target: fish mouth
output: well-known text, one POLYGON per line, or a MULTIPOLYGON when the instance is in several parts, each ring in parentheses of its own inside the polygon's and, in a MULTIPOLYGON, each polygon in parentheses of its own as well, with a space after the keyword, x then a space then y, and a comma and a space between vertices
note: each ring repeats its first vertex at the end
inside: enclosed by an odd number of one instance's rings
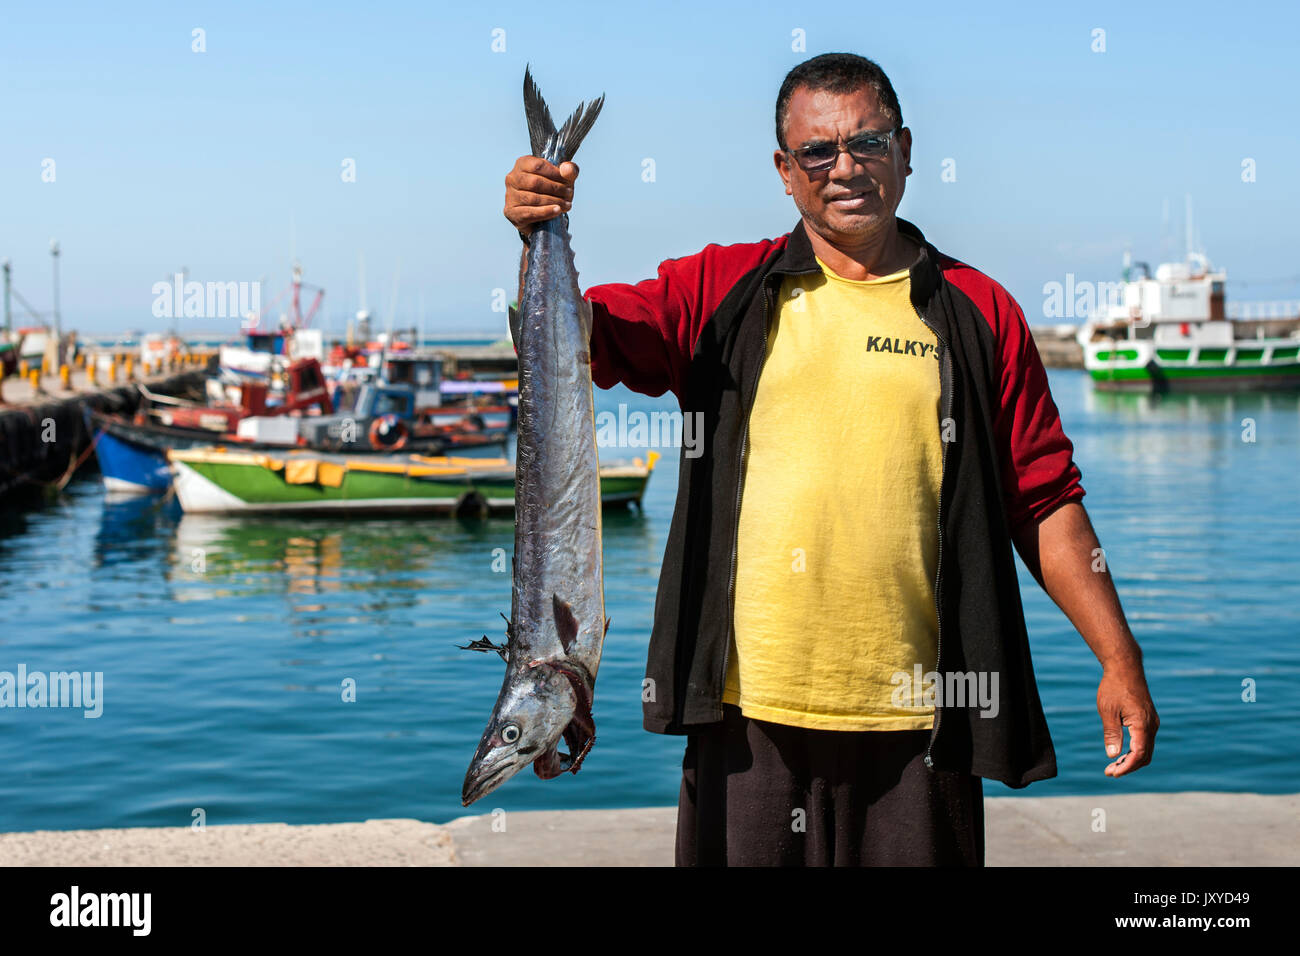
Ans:
POLYGON ((519 769, 519 765, 512 763, 503 763, 484 775, 481 771, 473 771, 467 775, 462 791, 462 806, 468 806, 498 787, 503 783, 519 769))

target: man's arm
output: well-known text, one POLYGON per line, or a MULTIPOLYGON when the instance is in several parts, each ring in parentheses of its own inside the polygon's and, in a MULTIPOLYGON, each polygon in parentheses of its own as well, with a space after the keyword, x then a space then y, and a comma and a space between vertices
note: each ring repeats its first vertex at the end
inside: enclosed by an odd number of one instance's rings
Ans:
POLYGON ((1151 762, 1159 720, 1145 679, 1141 649, 1128 627, 1100 544, 1083 504, 1070 500, 1037 522, 1031 522, 1016 535, 1014 543, 1030 572, 1077 629, 1104 668, 1096 699, 1108 756, 1117 758, 1123 746, 1123 726, 1130 730, 1130 751, 1106 766, 1105 773, 1117 778, 1151 762))
MULTIPOLYGON (((604 389, 622 383, 632 390, 655 397, 671 390, 680 401, 684 399, 688 370, 700 330, 741 277, 757 267, 784 242, 785 238, 722 246, 711 243, 698 253, 660 262, 656 277, 633 284, 611 283, 590 286, 582 293, 591 310, 591 357, 593 384, 604 389)), ((506 179, 505 217, 521 232, 529 235, 536 225, 570 210, 577 169, 571 162, 556 167, 537 157, 520 157, 506 179)), ((521 258, 519 301, 521 305, 527 260, 527 248, 521 258)))
MULTIPOLYGON (((681 290, 671 288, 663 265, 658 278, 634 286, 613 284, 589 287, 583 295, 591 314, 591 352, 593 383, 605 389, 621 382, 636 391, 656 396, 671 388, 679 395, 684 368, 689 358, 689 346, 683 352, 683 343, 690 340, 692 310, 699 305, 681 290)), ((517 302, 522 309, 529 251, 528 240, 537 225, 571 210, 578 167, 572 161, 555 166, 538 156, 520 156, 506 178, 505 216, 526 240, 520 259, 517 302)))
POLYGON ((1121 776, 1150 763, 1159 722, 1145 679, 1141 652, 1126 622, 1096 534, 1079 499, 1084 496, 1080 472, 1073 459, 1073 445, 1064 432, 1037 347, 1018 303, 999 285, 971 268, 954 263, 944 275, 970 296, 990 324, 999 345, 1000 375, 996 432, 1001 454, 1006 512, 1015 545, 1034 577, 1072 622, 1103 666, 1097 701, 1107 755, 1115 760, 1105 768, 1106 775, 1121 776), (1129 728, 1131 750, 1121 756, 1124 726, 1129 728))

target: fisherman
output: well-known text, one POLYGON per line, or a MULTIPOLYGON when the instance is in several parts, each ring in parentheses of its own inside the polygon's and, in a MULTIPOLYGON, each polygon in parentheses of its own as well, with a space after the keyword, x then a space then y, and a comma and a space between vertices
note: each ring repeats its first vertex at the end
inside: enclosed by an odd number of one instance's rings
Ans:
MULTIPOLYGON (((791 70, 777 94, 775 168, 802 218, 777 239, 721 246, 662 263, 654 280, 590 287, 592 380, 657 396, 671 389, 685 413, 703 413, 705 455, 681 461, 677 504, 668 536, 648 656, 643 722, 648 731, 686 735, 675 856, 679 865, 984 865, 983 777, 1017 788, 1056 775, 1054 750, 1036 688, 1012 547, 1083 637, 1103 667, 1097 697, 1110 776, 1120 777, 1150 763, 1158 724, 1143 665, 1081 498, 1085 492, 1034 341, 1018 304, 996 281, 931 245, 916 226, 895 216, 910 169, 912 137, 889 79, 876 62, 838 52, 812 58, 791 70)), ((578 167, 521 156, 506 178, 505 215, 526 242, 533 226, 571 209, 578 167)))

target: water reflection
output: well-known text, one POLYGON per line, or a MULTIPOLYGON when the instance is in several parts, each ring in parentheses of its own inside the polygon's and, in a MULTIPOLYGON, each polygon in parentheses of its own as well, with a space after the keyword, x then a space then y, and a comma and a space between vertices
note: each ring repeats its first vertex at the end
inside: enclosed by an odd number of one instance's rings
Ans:
MULTIPOLYGON (((407 592, 439 587, 459 591, 481 584, 509 586, 509 557, 514 547, 514 524, 510 518, 464 519, 441 517, 410 517, 360 518, 181 514, 171 530, 169 560, 164 574, 177 600, 214 599, 240 594, 283 593, 295 599, 295 611, 322 610, 324 604, 301 600, 305 597, 364 591, 371 609, 382 606, 387 592, 407 592)), ((604 514, 603 529, 607 565, 615 561, 658 562, 661 557, 654 522, 638 511, 610 510, 604 514)), ((140 505, 137 512, 115 512, 101 536, 123 540, 154 528, 159 519, 146 507, 140 505)))
POLYGON ((107 492, 104 496, 100 524, 95 538, 94 549, 95 566, 106 568, 120 563, 136 561, 157 553, 181 515, 181 510, 173 494, 164 496, 127 494, 107 492))
POLYGON ((1270 391, 1227 393, 1130 393, 1102 391, 1089 387, 1084 390, 1083 406, 1086 413, 1105 415, 1118 421, 1209 422, 1227 421, 1241 417, 1293 413, 1300 409, 1300 391, 1270 391))

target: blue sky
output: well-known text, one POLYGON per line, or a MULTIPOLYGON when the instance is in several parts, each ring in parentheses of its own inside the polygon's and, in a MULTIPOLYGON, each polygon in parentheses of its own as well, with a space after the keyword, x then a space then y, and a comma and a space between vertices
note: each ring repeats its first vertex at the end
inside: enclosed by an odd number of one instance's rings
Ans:
POLYGON ((1230 300, 1300 297, 1295 226, 1300 200, 1293 96, 1300 85, 1293 44, 1300 15, 1281 5, 1148 4, 802 5, 795 3, 518 4, 330 3, 226 4, 9 4, 0 35, 0 256, 13 259, 15 287, 41 311, 50 307, 49 239, 61 242, 64 323, 93 334, 166 325, 151 315, 152 284, 186 265, 193 280, 264 281, 264 302, 287 284, 292 253, 326 294, 321 323, 338 333, 358 302, 357 256, 365 254, 370 307, 413 325, 423 296, 426 331, 501 331, 492 293, 515 282, 519 241, 501 214, 504 174, 527 147, 520 86, 527 61, 556 115, 604 91, 606 108, 577 158, 582 169, 571 223, 582 284, 651 277, 661 259, 787 232, 798 215, 771 165, 773 100, 786 70, 816 53, 845 50, 873 57, 890 73, 914 136, 913 173, 901 209, 936 245, 996 277, 1041 322, 1047 281, 1115 279, 1124 247, 1152 263, 1181 254, 1184 194, 1193 196, 1198 234, 1215 265, 1228 269, 1230 300), (205 30, 206 53, 191 52, 193 29, 205 30), (356 182, 342 182, 343 160, 356 160, 356 182), (955 160, 956 182, 941 181, 944 159, 955 160), (1256 182, 1242 182, 1244 159, 1254 159, 1256 182), (655 160, 655 182, 641 180, 644 159, 655 160), (804 31, 807 52, 791 50, 794 30, 804 31), (45 159, 55 160, 55 182, 41 181, 45 159), (496 28, 505 30, 505 52, 491 49, 496 28), (1105 52, 1092 52, 1097 28, 1105 30, 1105 52))

